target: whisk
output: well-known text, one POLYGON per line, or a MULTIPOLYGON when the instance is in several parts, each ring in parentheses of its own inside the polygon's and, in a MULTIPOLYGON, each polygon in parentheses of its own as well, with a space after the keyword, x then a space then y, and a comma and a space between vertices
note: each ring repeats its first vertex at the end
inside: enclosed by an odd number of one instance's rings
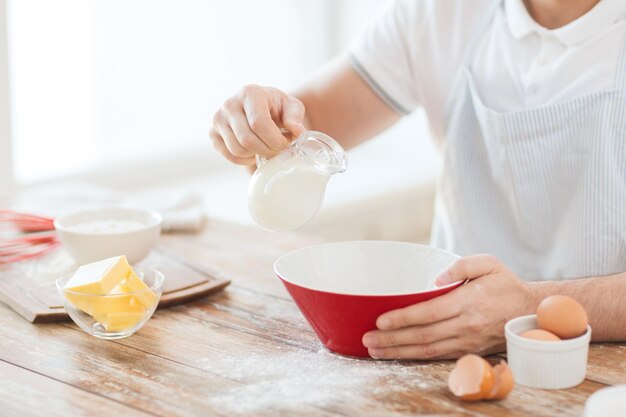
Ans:
POLYGON ((54 229, 54 220, 51 218, 37 215, 22 213, 11 210, 0 210, 0 231, 4 230, 13 232, 17 231, 22 233, 4 239, 0 239, 0 264, 7 264, 42 256, 52 251, 60 245, 58 238, 54 229))

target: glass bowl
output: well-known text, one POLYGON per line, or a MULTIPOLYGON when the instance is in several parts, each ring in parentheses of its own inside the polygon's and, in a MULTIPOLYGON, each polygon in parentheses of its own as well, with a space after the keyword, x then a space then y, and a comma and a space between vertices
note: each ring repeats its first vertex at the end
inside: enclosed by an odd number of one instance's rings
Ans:
POLYGON ((157 306, 163 290, 164 274, 156 269, 146 268, 134 268, 136 273, 154 294, 156 298, 151 296, 148 289, 126 293, 102 295, 98 294, 89 294, 72 291, 65 288, 65 286, 72 276, 74 271, 62 275, 55 282, 62 299, 64 307, 69 316, 79 327, 92 336, 104 339, 119 339, 127 337, 133 334, 147 322, 154 312, 157 306))

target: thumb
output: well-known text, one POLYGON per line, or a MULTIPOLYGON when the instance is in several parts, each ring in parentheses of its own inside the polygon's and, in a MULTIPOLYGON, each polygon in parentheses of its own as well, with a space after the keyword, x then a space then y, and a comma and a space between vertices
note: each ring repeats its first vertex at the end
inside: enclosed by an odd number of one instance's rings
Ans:
POLYGON ((480 255, 475 255, 462 258, 453 263, 449 268, 435 279, 435 285, 440 286, 463 280, 470 280, 498 272, 504 267, 494 256, 482 254, 480 255))
POLYGON ((296 138, 307 130, 304 124, 305 108, 302 102, 296 98, 287 96, 283 99, 281 116, 281 120, 284 127, 296 138))

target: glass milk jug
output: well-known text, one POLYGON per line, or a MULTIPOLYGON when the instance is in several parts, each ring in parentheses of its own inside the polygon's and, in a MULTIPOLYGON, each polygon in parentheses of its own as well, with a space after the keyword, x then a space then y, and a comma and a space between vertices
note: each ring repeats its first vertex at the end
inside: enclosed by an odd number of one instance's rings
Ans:
POLYGON ((269 160, 257 157, 257 169, 250 180, 248 192, 248 206, 250 214, 261 226, 274 231, 283 231, 296 229, 304 225, 314 217, 322 203, 327 183, 332 175, 347 170, 347 157, 343 148, 332 138, 322 133, 314 131, 307 131, 293 141, 289 147, 269 160))

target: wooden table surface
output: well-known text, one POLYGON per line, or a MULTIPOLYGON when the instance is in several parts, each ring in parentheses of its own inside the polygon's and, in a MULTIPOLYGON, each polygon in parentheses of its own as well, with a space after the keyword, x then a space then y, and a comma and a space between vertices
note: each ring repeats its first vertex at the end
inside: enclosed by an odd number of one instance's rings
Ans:
POLYGON ((250 228, 211 221, 202 234, 167 235, 162 238, 161 249, 180 257, 196 268, 217 270, 234 280, 224 292, 187 304, 157 311, 143 329, 127 339, 106 341, 89 336, 72 323, 31 324, 0 303, 0 416, 98 416, 235 416, 239 415, 262 416, 405 416, 409 415, 454 416, 582 416, 585 398, 602 387, 626 382, 626 344, 593 344, 590 351, 587 378, 579 387, 557 391, 534 390, 518 386, 506 400, 498 402, 466 403, 456 400, 447 390, 446 381, 454 362, 389 362, 360 360, 341 357, 325 351, 272 271, 272 262, 286 251, 313 243, 314 239, 302 236, 273 234, 250 228))

